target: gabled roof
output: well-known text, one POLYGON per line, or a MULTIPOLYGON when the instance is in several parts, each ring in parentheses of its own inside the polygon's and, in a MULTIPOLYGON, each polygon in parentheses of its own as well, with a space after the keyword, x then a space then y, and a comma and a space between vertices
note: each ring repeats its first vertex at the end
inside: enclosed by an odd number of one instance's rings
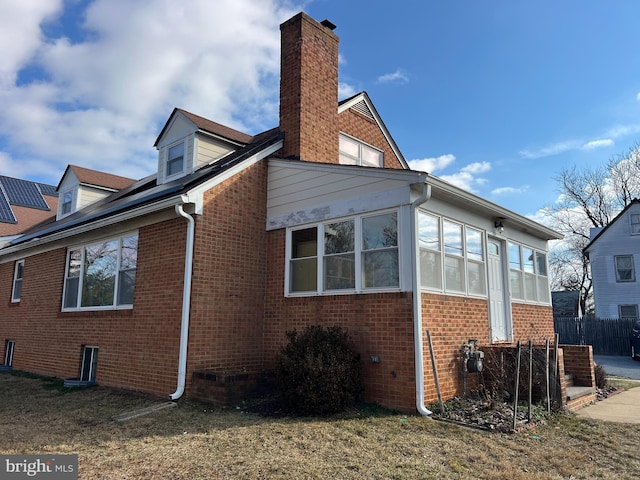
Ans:
POLYGON ((338 114, 349 109, 353 109, 375 121, 400 162, 405 169, 409 169, 409 166, 397 145, 376 109, 366 91, 363 91, 343 100, 338 103, 338 114))
POLYGON ((153 146, 157 146, 160 140, 169 127, 176 114, 181 114, 193 123, 199 131, 225 139, 237 144, 242 144, 246 145, 252 141, 252 136, 202 117, 179 108, 174 108, 172 112, 157 138, 153 146))
POLYGON ((69 171, 72 171, 78 179, 81 184, 85 185, 105 188, 111 190, 120 190, 129 186, 137 180, 129 178, 111 174, 74 165, 68 165, 57 188, 59 189, 64 179, 67 175, 69 171))
POLYGON ((602 236, 609 228, 611 226, 629 210, 633 205, 640 204, 640 199, 635 198, 613 219, 604 227, 600 230, 596 236, 583 248, 583 252, 588 258, 588 251, 597 240, 602 237, 602 236))
POLYGON ((17 249, 23 244, 30 241, 34 243, 46 243, 48 239, 78 233, 78 229, 90 229, 102 227, 112 222, 117 222, 124 216, 132 218, 185 202, 185 195, 199 186, 219 176, 266 151, 265 155, 272 153, 274 148, 281 148, 282 135, 276 128, 250 138, 251 142, 230 154, 220 161, 203 167, 190 174, 167 183, 158 185, 154 174, 144 178, 70 215, 59 220, 52 219, 26 232, 4 249, 0 249, 0 253, 13 247, 17 249))

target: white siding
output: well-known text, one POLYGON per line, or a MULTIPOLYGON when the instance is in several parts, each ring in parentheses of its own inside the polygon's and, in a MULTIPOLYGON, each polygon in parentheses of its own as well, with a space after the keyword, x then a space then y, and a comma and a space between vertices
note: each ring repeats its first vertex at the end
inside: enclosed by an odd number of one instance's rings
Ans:
POLYGON ((589 248, 589 256, 593 281, 596 316, 618 318, 618 305, 640 304, 640 235, 630 235, 630 213, 640 213, 640 205, 634 204, 622 215, 615 220, 589 248), (615 268, 614 257, 618 255, 633 255, 634 262, 635 282, 617 282, 615 268))
POLYGON ((81 209, 88 205, 100 200, 113 193, 112 191, 107 191, 86 186, 80 186, 78 190, 77 210, 81 209))
POLYGON ((283 166, 270 163, 267 200, 267 229, 274 229, 372 211, 409 204, 411 200, 411 191, 410 186, 419 176, 413 172, 400 175, 390 172, 367 175, 363 169, 359 172, 343 169, 342 173, 331 167, 312 167, 304 168, 283 166))
POLYGON ((197 149, 195 169, 213 162, 225 156, 234 150, 228 146, 228 144, 201 136, 199 136, 197 140, 197 149))

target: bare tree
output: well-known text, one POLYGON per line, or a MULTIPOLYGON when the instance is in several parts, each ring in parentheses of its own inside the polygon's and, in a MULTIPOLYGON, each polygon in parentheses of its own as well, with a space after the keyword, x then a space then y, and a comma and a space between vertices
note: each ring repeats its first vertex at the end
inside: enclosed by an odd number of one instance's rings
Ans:
POLYGON ((640 198, 640 142, 623 155, 613 158, 602 167, 594 169, 573 167, 562 171, 556 178, 560 195, 559 200, 548 208, 550 225, 566 236, 553 247, 549 257, 552 290, 572 290, 581 292, 581 305, 583 312, 589 312, 593 293, 588 259, 581 253, 591 239, 591 229, 605 227, 626 206, 635 198, 640 198))

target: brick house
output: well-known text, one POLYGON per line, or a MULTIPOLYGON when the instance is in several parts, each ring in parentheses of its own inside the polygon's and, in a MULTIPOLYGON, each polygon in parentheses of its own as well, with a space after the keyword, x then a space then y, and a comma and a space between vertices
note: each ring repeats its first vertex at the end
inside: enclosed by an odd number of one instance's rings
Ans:
MULTIPOLYGON (((423 172, 411 171, 366 92, 338 102, 338 40, 329 21, 320 23, 301 13, 282 24, 280 125, 254 137, 177 108, 172 112, 157 140, 158 174, 119 187, 85 205, 76 204, 45 226, 31 230, 0 251, 0 291, 9 296, 14 283, 14 264, 24 262, 21 298, 0 304, 0 338, 12 343, 13 366, 17 369, 177 398, 183 395, 224 403, 234 401, 271 369, 289 330, 315 324, 346 327, 360 349, 364 381, 363 399, 396 409, 429 413, 424 405, 437 398, 426 332, 430 331, 443 396, 451 397, 462 391, 460 347, 473 337, 480 345, 508 345, 519 339, 541 342, 554 336, 546 257, 549 241, 560 236, 546 227, 423 172)), ((60 186, 74 192, 81 182, 67 170, 60 186)))

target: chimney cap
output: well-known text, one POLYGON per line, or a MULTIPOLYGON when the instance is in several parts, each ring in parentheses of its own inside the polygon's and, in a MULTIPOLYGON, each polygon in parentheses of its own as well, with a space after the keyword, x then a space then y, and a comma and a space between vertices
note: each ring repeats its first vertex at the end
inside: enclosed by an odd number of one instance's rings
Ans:
POLYGON ((333 31, 336 27, 337 26, 327 19, 324 19, 324 20, 320 22, 323 26, 333 31))

